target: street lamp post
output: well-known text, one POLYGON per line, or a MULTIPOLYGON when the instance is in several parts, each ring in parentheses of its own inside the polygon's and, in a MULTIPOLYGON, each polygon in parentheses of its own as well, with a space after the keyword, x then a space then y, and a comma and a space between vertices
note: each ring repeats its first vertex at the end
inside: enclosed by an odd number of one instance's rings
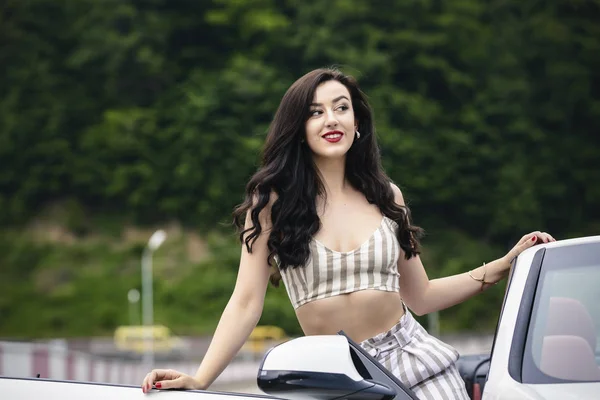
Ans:
POLYGON ((427 331, 432 335, 439 338, 440 337, 440 333, 439 312, 437 311, 427 314, 428 322, 428 327, 427 331))
POLYGON ((143 250, 141 262, 142 270, 142 315, 145 334, 145 341, 143 363, 147 369, 151 369, 154 363, 153 337, 152 333, 153 317, 153 284, 152 257, 153 253, 159 248, 166 238, 166 233, 162 230, 157 230, 150 238, 147 245, 143 250))
POLYGON ((129 289, 127 296, 129 304, 129 326, 139 325, 139 310, 137 306, 140 299, 140 292, 136 289, 129 289))

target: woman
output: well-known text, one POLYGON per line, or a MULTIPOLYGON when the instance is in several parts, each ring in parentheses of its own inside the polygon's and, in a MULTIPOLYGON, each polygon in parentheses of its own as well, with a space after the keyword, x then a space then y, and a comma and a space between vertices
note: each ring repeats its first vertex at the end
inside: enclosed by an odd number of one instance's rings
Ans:
POLYGON ((507 255, 465 273, 441 279, 429 280, 419 257, 419 228, 412 225, 400 189, 389 180, 382 169, 370 107, 354 79, 334 69, 320 69, 308 73, 293 84, 284 96, 269 129, 261 167, 247 185, 245 202, 234 212, 237 225, 243 228, 240 237, 243 244, 238 276, 234 291, 223 313, 210 346, 194 377, 170 370, 155 370, 148 374, 141 385, 144 392, 157 388, 205 389, 214 381, 240 349, 259 320, 270 275, 270 267, 275 266, 271 281, 283 280, 305 335, 332 334, 342 330, 368 351, 422 399, 467 399, 465 388, 455 365, 458 354, 454 349, 431 336, 419 325, 408 310, 420 315, 447 308, 463 301, 501 280, 509 272, 510 260, 535 243, 555 240, 546 233, 534 232, 524 236, 507 255))

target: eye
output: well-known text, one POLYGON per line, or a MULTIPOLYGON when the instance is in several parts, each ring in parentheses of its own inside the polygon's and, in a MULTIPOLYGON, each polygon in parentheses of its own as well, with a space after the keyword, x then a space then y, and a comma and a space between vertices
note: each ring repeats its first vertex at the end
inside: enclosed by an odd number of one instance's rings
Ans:
POLYGON ((340 111, 345 111, 349 109, 349 107, 348 106, 344 104, 345 105, 341 105, 336 109, 340 111))
POLYGON ((317 116, 322 114, 322 111, 320 110, 310 110, 309 112, 309 116, 314 117, 312 116, 317 116))

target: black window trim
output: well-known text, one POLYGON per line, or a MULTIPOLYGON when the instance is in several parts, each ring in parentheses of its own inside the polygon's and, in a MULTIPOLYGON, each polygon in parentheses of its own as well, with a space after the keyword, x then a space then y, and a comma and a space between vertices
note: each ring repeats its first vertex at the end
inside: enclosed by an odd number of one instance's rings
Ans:
POLYGON ((531 318, 535 296, 539 280, 541 268, 546 251, 546 248, 541 248, 534 255, 524 289, 523 294, 519 308, 509 355, 508 366, 509 375, 517 382, 522 383, 522 369, 525 346, 531 318))

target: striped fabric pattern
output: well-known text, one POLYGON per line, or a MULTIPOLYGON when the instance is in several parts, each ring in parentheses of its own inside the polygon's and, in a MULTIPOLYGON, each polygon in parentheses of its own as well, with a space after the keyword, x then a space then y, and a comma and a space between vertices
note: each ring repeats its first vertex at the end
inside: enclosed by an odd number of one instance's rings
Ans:
POLYGON ((398 225, 392 220, 384 216, 377 230, 360 246, 353 251, 345 252, 339 252, 330 249, 315 239, 310 242, 310 257, 308 262, 305 266, 294 268, 287 268, 280 272, 293 307, 297 308, 311 301, 333 296, 367 289, 371 289, 394 292, 399 292, 399 274, 397 268, 397 263, 400 253, 400 247, 395 234, 398 225))
POLYGON ((405 313, 399 323, 386 332, 364 341, 360 345, 404 384, 412 389, 419 399, 436 400, 469 400, 465 384, 455 364, 459 353, 452 347, 427 333, 423 327, 414 318, 410 312, 405 308, 405 313))

